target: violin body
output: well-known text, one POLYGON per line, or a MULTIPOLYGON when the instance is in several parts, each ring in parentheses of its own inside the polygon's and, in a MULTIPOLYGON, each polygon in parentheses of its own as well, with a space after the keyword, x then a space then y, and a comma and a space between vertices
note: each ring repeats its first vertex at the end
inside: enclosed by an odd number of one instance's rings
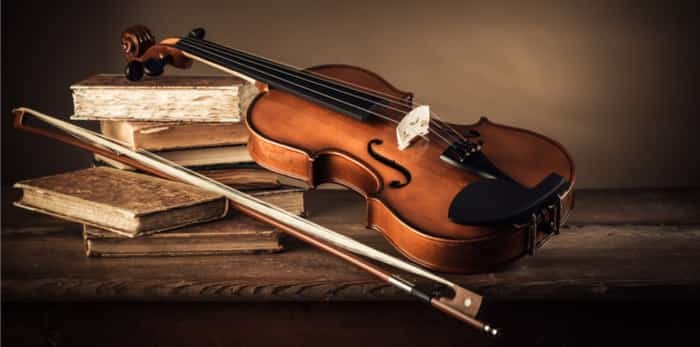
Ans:
MULTIPOLYGON (((463 273, 489 271, 534 251, 534 245, 545 241, 552 232, 538 223, 555 223, 553 216, 527 224, 467 225, 456 222, 447 215, 454 198, 467 187, 485 178, 450 164, 440 158, 450 145, 432 134, 416 139, 405 151, 397 148, 396 125, 378 117, 360 121, 282 90, 272 88, 260 94, 248 109, 247 120, 250 136, 248 147, 251 155, 258 164, 272 171, 304 181, 312 187, 328 182, 340 184, 353 190, 365 198, 367 205, 367 225, 380 233, 398 250, 415 262, 437 271, 463 273)), ((556 230, 573 206, 572 188, 575 178, 574 161, 559 143, 532 131, 496 124, 483 118, 472 125, 451 125, 459 132, 483 144, 482 153, 499 169, 523 187, 533 188, 554 172, 569 183, 566 193, 560 197, 556 230)), ((412 94, 398 89, 377 75, 364 69, 342 65, 327 65, 309 69, 314 73, 326 76, 411 102, 412 94)), ((398 120, 403 115, 379 105, 373 111, 398 120)))
POLYGON ((472 125, 451 125, 433 117, 428 107, 416 106, 410 93, 396 88, 376 74, 360 68, 343 65, 327 65, 304 70, 204 40, 204 29, 194 29, 187 37, 166 39, 157 45, 147 28, 137 25, 122 32, 122 48, 128 61, 125 71, 127 78, 136 82, 144 73, 154 76, 161 74, 165 64, 187 69, 194 59, 255 83, 262 92, 247 109, 246 123, 250 131, 248 149, 253 159, 261 166, 281 174, 302 180, 312 187, 328 182, 344 185, 363 196, 367 203, 367 226, 381 233, 398 251, 417 263, 438 271, 464 273, 487 271, 508 263, 526 254, 531 254, 552 235, 557 233, 572 209, 575 168, 573 159, 559 143, 534 132, 493 123, 484 118, 472 125))

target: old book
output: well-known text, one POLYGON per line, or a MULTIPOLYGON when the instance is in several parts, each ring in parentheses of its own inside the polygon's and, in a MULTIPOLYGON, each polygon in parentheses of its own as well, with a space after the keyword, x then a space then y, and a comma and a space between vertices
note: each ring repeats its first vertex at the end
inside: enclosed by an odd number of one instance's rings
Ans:
POLYGON ((101 121, 100 125, 102 134, 126 144, 133 149, 143 149, 151 151, 160 151, 187 148, 246 144, 248 140, 248 131, 244 123, 215 123, 151 122, 115 121, 101 121))
POLYGON ((301 188, 291 187, 284 187, 279 189, 252 191, 248 193, 262 200, 279 207, 295 215, 305 215, 304 192, 305 190, 301 188))
POLYGON ((160 76, 156 78, 148 78, 138 82, 128 81, 123 75, 113 74, 98 74, 76 83, 71 86, 75 114, 70 118, 78 120, 124 120, 157 121, 220 122, 240 122, 242 111, 258 92, 253 85, 233 76, 160 76))
POLYGON ((80 223, 96 226, 129 237, 149 234, 193 224, 222 218, 228 211, 228 201, 223 196, 189 185, 142 174, 105 167, 97 167, 83 170, 17 182, 14 186, 22 190, 22 197, 15 205, 24 208, 80 223))
POLYGON ((233 146, 225 146, 198 148, 191 148, 168 151, 154 152, 159 156, 183 166, 190 167, 196 167, 248 163, 254 162, 245 145, 235 145, 233 146))
POLYGON ((280 188, 284 186, 302 188, 306 189, 308 186, 301 181, 280 175, 254 164, 242 164, 225 168, 213 169, 200 169, 196 171, 219 182, 237 189, 246 190, 258 190, 280 188))
POLYGON ((280 181, 280 176, 268 170, 258 167, 250 166, 248 167, 198 170, 198 172, 221 183, 237 189, 248 190, 254 190, 280 188, 282 185, 280 181))
MULTIPOLYGON (((174 162, 179 165, 188 167, 193 169, 204 168, 228 167, 234 164, 252 163, 253 161, 245 145, 235 145, 233 146, 226 146, 182 149, 167 151, 153 152, 153 153, 166 159, 174 162)), ((94 157, 98 161, 120 169, 133 170, 132 168, 115 160, 96 154, 94 157)))
POLYGON ((90 256, 118 257, 131 256, 173 256, 273 252, 281 251, 283 248, 280 242, 280 232, 272 227, 241 215, 233 215, 224 219, 131 239, 106 230, 85 225, 83 232, 86 254, 90 256))
MULTIPOLYGON (((241 163, 237 164, 228 164, 194 167, 190 168, 197 172, 233 188, 247 191, 254 190, 260 190, 282 188, 300 188, 304 190, 308 190, 308 185, 300 180, 277 174, 261 167, 254 163, 241 163)), ((92 165, 97 166, 105 166, 112 167, 124 170, 137 171, 136 169, 111 159, 96 155, 92 165)))

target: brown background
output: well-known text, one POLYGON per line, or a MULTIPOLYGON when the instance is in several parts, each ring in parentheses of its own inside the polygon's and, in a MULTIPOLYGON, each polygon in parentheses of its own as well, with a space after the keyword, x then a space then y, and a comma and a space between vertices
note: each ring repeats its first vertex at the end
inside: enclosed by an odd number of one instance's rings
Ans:
MULTIPOLYGON (((470 123, 487 114, 493 121, 529 128, 561 141, 573 154, 578 163, 579 187, 696 186, 700 175, 697 99, 698 64, 694 21, 698 18, 693 3, 623 1, 537 2, 464 2, 290 1, 109 1, 2 1, 2 181, 4 186, 21 179, 83 167, 89 164, 89 155, 43 139, 11 130, 10 109, 22 105, 67 118, 72 109, 68 85, 93 73, 121 71, 124 63, 119 51, 119 31, 134 23, 148 24, 157 37, 183 35, 196 26, 207 27, 209 39, 302 67, 326 63, 346 63, 365 67, 378 72, 401 88, 414 91, 420 101, 429 104, 448 121, 470 123)), ((216 74, 207 67, 197 66, 191 73, 216 74)))

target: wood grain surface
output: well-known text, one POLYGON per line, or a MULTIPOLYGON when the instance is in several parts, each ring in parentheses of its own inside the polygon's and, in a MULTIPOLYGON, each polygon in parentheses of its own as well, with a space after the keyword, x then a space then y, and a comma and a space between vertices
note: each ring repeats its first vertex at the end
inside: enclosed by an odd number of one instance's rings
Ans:
MULTIPOLYGON (((159 258, 92 259, 84 256, 80 228, 76 225, 36 215, 14 216, 8 212, 4 220, 2 250, 3 299, 18 301, 43 299, 54 301, 265 301, 375 301, 411 300, 407 296, 333 257, 294 240, 286 240, 287 251, 277 254, 159 258)), ((618 191, 616 200, 639 204, 640 208, 629 206, 619 207, 618 220, 600 218, 612 225, 586 224, 582 222, 599 215, 602 192, 580 194, 576 214, 571 221, 578 225, 566 228, 542 248, 536 256, 522 259, 509 267, 496 272, 450 278, 493 299, 580 299, 699 298, 700 266, 697 261, 700 250, 700 226, 692 224, 698 213, 697 202, 698 190, 665 193, 629 192, 640 197, 653 197, 654 203, 661 205, 667 199, 670 208, 642 209, 653 202, 623 197, 618 191), (643 216, 653 221, 676 220, 681 226, 641 225, 620 225, 643 216), (689 197, 677 200, 676 195, 689 197)), ((307 209, 315 221, 351 236, 374 247, 396 254, 381 236, 363 227, 364 207, 360 198, 346 191, 316 191, 307 194, 307 209)))

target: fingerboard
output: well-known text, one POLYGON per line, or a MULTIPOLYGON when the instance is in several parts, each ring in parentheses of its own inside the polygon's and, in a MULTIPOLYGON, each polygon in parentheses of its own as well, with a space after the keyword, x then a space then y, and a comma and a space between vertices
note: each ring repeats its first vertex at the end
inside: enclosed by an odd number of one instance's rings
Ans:
POLYGON ((382 102, 381 98, 338 81, 327 78, 245 52, 227 47, 202 39, 186 37, 177 42, 176 47, 203 60, 239 73, 266 84, 273 88, 283 90, 351 117, 364 121, 373 115, 372 107, 382 102))

